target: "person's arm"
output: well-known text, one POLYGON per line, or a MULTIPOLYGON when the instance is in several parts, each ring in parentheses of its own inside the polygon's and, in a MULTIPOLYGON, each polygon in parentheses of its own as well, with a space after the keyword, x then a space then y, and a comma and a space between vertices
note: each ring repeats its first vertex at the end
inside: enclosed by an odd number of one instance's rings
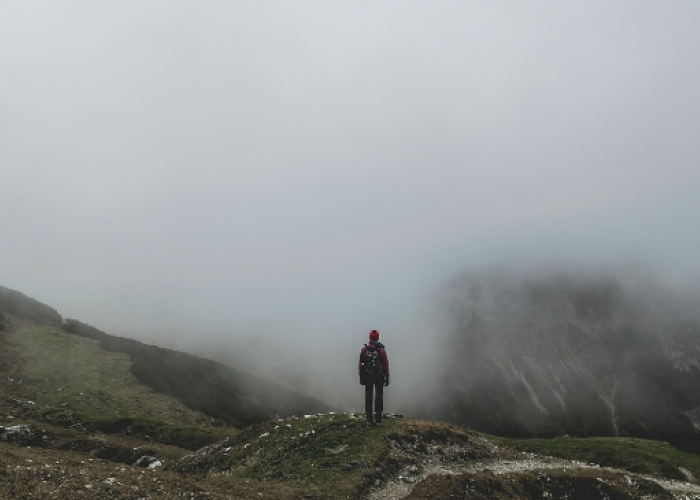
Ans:
POLYGON ((390 377, 389 363, 388 356, 385 349, 381 349, 380 354, 382 357, 382 361, 384 372, 384 385, 387 386, 389 385, 389 375, 390 377))

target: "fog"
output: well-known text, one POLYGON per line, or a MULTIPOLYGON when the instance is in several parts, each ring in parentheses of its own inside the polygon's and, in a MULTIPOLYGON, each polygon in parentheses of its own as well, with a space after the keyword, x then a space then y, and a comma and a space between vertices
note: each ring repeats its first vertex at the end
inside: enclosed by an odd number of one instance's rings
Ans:
POLYGON ((55 307, 64 317, 76 318, 109 332, 226 361, 348 408, 361 407, 355 367, 357 355, 371 328, 379 330, 392 362, 392 390, 386 392, 388 411, 427 377, 415 369, 424 344, 440 344, 443 332, 439 289, 463 270, 499 266, 529 269, 555 262, 580 266, 639 266, 675 288, 692 287, 699 277, 700 132, 700 6, 697 2, 593 1, 573 5, 550 1, 524 5, 518 2, 250 2, 1 2, 0 7, 0 218, 2 225, 0 283, 55 307))
MULTIPOLYGON (((699 291, 662 278, 648 267, 618 263, 614 266, 566 265, 549 263, 527 269, 505 265, 481 268, 460 274, 443 287, 440 302, 443 306, 443 331, 448 331, 432 378, 432 390, 416 400, 401 400, 408 413, 451 422, 497 435, 530 436, 534 435, 631 436, 678 441, 671 435, 697 434, 700 399, 696 389, 700 383, 700 296, 699 291)), ((688 443, 696 451, 699 446, 693 437, 688 443)))

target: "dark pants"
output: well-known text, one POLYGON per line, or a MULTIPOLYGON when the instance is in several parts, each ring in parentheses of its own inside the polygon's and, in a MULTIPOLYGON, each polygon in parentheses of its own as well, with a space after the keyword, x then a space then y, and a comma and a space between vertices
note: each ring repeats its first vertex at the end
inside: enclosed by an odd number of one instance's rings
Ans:
POLYGON ((375 422, 382 422, 383 401, 384 377, 382 376, 368 380, 365 384, 365 408, 367 420, 371 422, 373 413, 372 409, 373 395, 374 397, 374 406, 375 422))

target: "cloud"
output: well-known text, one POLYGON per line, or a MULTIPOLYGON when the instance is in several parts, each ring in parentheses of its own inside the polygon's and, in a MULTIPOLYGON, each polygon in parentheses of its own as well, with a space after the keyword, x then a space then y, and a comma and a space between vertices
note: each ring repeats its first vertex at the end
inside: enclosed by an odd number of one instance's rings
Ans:
POLYGON ((27 2, 0 6, 0 146, 3 283, 47 302, 63 313, 109 330, 217 353, 261 331, 285 350, 323 338, 330 342, 356 335, 355 346, 371 328, 394 333, 408 345, 423 334, 431 290, 463 268, 500 260, 526 262, 556 259, 589 262, 639 260, 678 276, 698 276, 698 239, 694 230, 699 180, 697 134, 699 126, 697 5, 690 2, 588 2, 577 6, 547 2, 525 7, 513 2, 423 4, 419 2, 251 3, 126 2, 27 2))

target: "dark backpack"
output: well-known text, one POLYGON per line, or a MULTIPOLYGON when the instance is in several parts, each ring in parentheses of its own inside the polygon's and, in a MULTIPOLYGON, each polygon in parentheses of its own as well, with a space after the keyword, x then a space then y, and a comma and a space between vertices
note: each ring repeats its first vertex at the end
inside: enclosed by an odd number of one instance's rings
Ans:
POLYGON ((382 369, 383 367, 379 349, 365 344, 366 348, 362 355, 362 374, 369 377, 374 377, 383 373, 382 369))

